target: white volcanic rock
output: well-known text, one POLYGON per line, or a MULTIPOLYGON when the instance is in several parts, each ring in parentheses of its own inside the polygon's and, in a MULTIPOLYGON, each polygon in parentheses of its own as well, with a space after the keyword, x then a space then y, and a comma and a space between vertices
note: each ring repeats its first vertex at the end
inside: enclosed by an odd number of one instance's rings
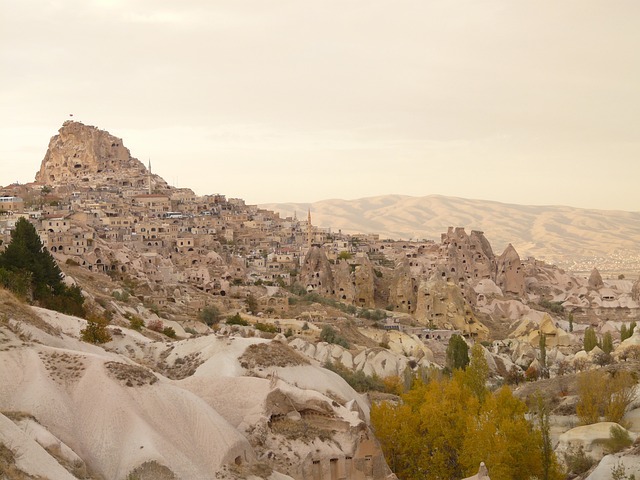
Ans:
MULTIPOLYGON (((640 408, 635 408, 635 409, 627 411, 624 416, 621 422, 628 426, 628 430, 640 435, 640 408)), ((640 393, 638 387, 636 387, 636 398, 638 398, 637 394, 640 393)))
MULTIPOLYGON (((605 443, 610 437, 610 429, 615 426, 622 428, 617 423, 609 422, 600 422, 593 424, 576 427, 567 431, 560 435, 556 453, 562 453, 573 447, 582 447, 587 454, 596 460, 600 460, 604 456, 605 448, 605 443)), ((628 432, 631 438, 634 439, 638 436, 632 432, 628 432)))
POLYGON ((347 474, 352 478, 365 478, 359 466, 365 455, 373 455, 375 465, 374 478, 383 479, 390 474, 378 444, 368 426, 369 404, 365 397, 355 392, 339 375, 315 365, 304 365, 305 360, 285 344, 262 339, 212 335, 174 342, 154 342, 125 327, 108 346, 111 351, 79 341, 76 336, 85 324, 84 320, 41 309, 31 309, 43 320, 56 328, 47 333, 35 325, 9 319, 8 326, 0 325, 0 343, 12 347, 0 349, 0 412, 21 412, 25 418, 14 422, 0 415, 0 437, 5 445, 17 446, 21 451, 18 467, 33 475, 64 480, 73 478, 42 447, 53 447, 68 461, 105 478, 123 478, 147 461, 174 472, 177 478, 210 478, 228 465, 253 465, 257 462, 267 463, 275 469, 270 478, 281 479, 306 477, 318 462, 329 470, 329 459, 338 458, 342 468, 352 468, 347 474), (266 365, 252 364, 246 353, 263 347, 274 348, 283 356, 302 363, 288 367, 269 366, 272 356, 268 350, 259 357, 266 365), (296 429, 296 422, 305 422, 307 428, 324 430, 331 440, 313 438, 311 442, 291 437, 287 429, 296 429), (191 367, 181 380, 171 380, 135 362, 131 358, 176 373, 182 365, 191 367), (9 329, 18 329, 40 343, 25 343, 9 329))
POLYGON ((587 476, 585 480, 611 480, 614 468, 624 467, 625 478, 637 478, 640 474, 640 455, 613 454, 604 456, 595 469, 587 476))
MULTIPOLYGON (((357 371, 361 371, 367 375, 376 375, 382 378, 402 375, 409 364, 410 357, 382 348, 372 348, 363 350, 354 357, 350 352, 342 347, 321 342, 317 344, 312 344, 300 338, 296 338, 289 343, 289 345, 320 364, 330 360, 342 363, 346 367, 357 371)), ((416 358, 418 365, 428 366, 432 364, 433 355, 429 349, 425 347, 417 352, 421 354, 416 358)), ((416 340, 405 335, 411 344, 415 344, 416 340)))
POLYGON ((38 476, 52 480, 76 480, 76 477, 63 468, 36 440, 4 415, 0 414, 0 443, 11 449, 14 454, 16 467, 22 471, 33 476, 38 476))

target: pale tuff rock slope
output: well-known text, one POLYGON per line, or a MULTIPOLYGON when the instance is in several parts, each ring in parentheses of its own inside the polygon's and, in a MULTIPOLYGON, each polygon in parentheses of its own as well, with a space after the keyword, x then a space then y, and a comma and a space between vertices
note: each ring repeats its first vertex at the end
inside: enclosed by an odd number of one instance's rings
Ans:
POLYGON ((450 226, 461 226, 469 230, 478 230, 486 232, 492 245, 498 252, 503 251, 510 242, 523 258, 530 256, 567 266, 575 262, 589 261, 600 268, 603 264, 597 260, 602 257, 623 257, 640 265, 640 212, 591 210, 560 206, 529 206, 434 195, 419 197, 396 195, 387 195, 353 200, 328 200, 312 203, 289 203, 265 204, 260 207, 274 210, 285 216, 304 215, 311 208, 313 224, 349 233, 379 233, 383 238, 404 239, 439 239, 441 234, 450 226))
MULTIPOLYGON (((353 479, 364 479, 369 470, 377 480, 391 475, 368 424, 369 403, 336 374, 320 367, 282 342, 215 334, 168 343, 156 342, 126 328, 111 328, 113 340, 102 347, 81 342, 77 336, 87 321, 48 310, 21 305, 16 309, 0 308, 0 443, 13 453, 16 468, 33 476, 54 479, 94 478, 125 479, 133 472, 140 480, 263 478, 277 480, 310 478, 330 468, 330 460, 353 479), (176 371, 186 364, 194 365, 192 371, 169 378, 159 372, 176 371), (366 462, 372 461, 372 470, 367 469, 366 462)), ((1 289, 0 302, 8 306, 20 305, 1 289)))

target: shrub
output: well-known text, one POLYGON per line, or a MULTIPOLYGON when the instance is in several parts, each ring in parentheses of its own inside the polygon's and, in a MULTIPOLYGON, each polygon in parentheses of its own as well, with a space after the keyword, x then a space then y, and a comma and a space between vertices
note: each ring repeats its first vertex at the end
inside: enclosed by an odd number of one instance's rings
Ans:
POLYGON ((131 315, 129 319, 130 324, 130 328, 134 330, 139 331, 144 327, 145 327, 145 324, 143 319, 134 315, 131 315))
POLYGON ((120 301, 124 302, 128 302, 130 295, 127 291, 123 291, 121 292, 116 290, 112 292, 112 297, 117 300, 120 301))
POLYGON ((107 323, 105 319, 93 318, 87 321, 87 326, 80 331, 81 337, 82 340, 88 343, 97 344, 102 344, 111 341, 111 336, 107 328, 106 329, 107 323))
POLYGON ((254 313, 258 312, 259 308, 258 302, 256 298, 251 294, 249 294, 246 298, 246 300, 245 300, 248 311, 254 313))
POLYGON ((256 322, 254 326, 257 330, 268 333, 277 333, 277 329, 275 325, 258 322, 256 322))
POLYGON ((355 372, 350 370, 340 363, 334 363, 329 361, 323 365, 325 368, 334 372, 341 376, 353 389, 361 393, 372 391, 385 391, 385 384, 377 375, 369 376, 365 374, 362 370, 355 372))
POLYGON ((286 338, 291 338, 289 337, 293 336, 293 332, 292 328, 287 328, 287 329, 284 334, 286 338))
POLYGON ((606 439, 605 446, 609 454, 616 453, 632 445, 633 441, 630 436, 628 432, 623 428, 617 425, 615 425, 610 428, 610 434, 609 439, 606 439))
POLYGON ((220 321, 220 313, 219 309, 215 306, 206 306, 200 311, 198 316, 201 321, 210 327, 216 324, 220 321))
POLYGON ((164 325, 162 321, 158 319, 153 319, 155 320, 150 320, 147 324, 147 328, 153 331, 160 332, 162 332, 164 328, 164 325))
POLYGON ((249 324, 248 322, 241 317, 239 313, 236 313, 236 314, 227 318, 226 323, 227 325, 231 325, 248 326, 249 324))
POLYGON ((565 311, 562 305, 562 302, 549 301, 544 299, 543 299, 538 303, 541 307, 550 311, 557 314, 561 314, 565 311))
POLYGON ((594 459, 586 454, 582 446, 578 447, 579 448, 572 447, 567 450, 564 454, 565 463, 569 472, 575 475, 579 475, 589 470, 595 463, 594 459))
POLYGON ((505 377, 505 381, 509 384, 513 385, 517 385, 524 381, 525 377, 523 372, 518 366, 514 364, 507 373, 505 377))
POLYGON ((173 338, 177 337, 176 336, 176 333, 174 329, 172 327, 168 326, 162 329, 162 333, 168 337, 173 338))
POLYGON ((348 341, 343 337, 339 335, 337 331, 332 327, 326 324, 321 331, 319 336, 320 340, 332 344, 336 344, 348 349, 349 345, 348 341))

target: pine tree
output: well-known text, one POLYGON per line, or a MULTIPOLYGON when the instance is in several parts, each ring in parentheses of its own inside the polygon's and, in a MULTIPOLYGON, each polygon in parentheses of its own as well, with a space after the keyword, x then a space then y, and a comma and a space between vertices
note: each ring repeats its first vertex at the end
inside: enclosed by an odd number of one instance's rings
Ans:
POLYGON ((62 273, 50 253, 44 248, 35 228, 32 224, 22 217, 16 223, 15 229, 11 233, 11 241, 0 255, 0 267, 12 272, 30 272, 34 298, 44 296, 48 292, 59 293, 65 289, 62 280, 62 273))
POLYGON ((16 223, 15 229, 11 233, 11 241, 0 255, 0 282, 4 287, 12 290, 22 297, 30 298, 43 307, 78 316, 85 316, 84 304, 84 300, 80 288, 76 286, 67 287, 62 280, 63 274, 51 254, 44 248, 35 228, 32 224, 22 217, 16 223))

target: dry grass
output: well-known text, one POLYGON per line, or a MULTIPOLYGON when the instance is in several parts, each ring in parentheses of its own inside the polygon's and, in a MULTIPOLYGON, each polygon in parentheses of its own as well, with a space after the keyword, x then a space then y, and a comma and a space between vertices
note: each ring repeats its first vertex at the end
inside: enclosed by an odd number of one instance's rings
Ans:
POLYGON ((0 443, 0 479, 5 480, 46 480, 42 477, 38 476, 32 476, 19 469, 16 465, 16 453, 10 448, 2 443, 0 443))
POLYGON ((172 379, 177 380, 183 379, 193 375, 199 366, 203 363, 200 352, 195 352, 176 359, 173 365, 170 366, 163 362, 158 365, 158 369, 166 376, 172 379))
POLYGON ((135 386, 152 385, 158 381, 157 377, 150 371, 140 366, 132 365, 116 362, 106 362, 105 365, 111 376, 122 382, 127 386, 131 387, 135 386))
POLYGON ((174 473, 169 468, 154 461, 148 461, 137 467, 127 475, 127 480, 175 480, 176 478, 174 473))
POLYGON ((55 380, 60 382, 77 380, 81 378, 86 368, 83 356, 66 353, 57 353, 59 352, 46 353, 40 352, 39 355, 45 366, 50 376, 55 380))
POLYGON ((269 342, 250 345, 239 359, 241 366, 246 369, 274 367, 282 367, 304 365, 310 364, 308 360, 290 347, 280 342, 269 342))
POLYGON ((50 325, 39 317, 30 307, 29 305, 21 301, 10 292, 4 289, 0 288, 0 323, 7 326, 24 341, 28 341, 30 338, 24 338, 24 334, 20 326, 21 323, 32 325, 41 330, 53 336, 60 336, 60 330, 50 325))

